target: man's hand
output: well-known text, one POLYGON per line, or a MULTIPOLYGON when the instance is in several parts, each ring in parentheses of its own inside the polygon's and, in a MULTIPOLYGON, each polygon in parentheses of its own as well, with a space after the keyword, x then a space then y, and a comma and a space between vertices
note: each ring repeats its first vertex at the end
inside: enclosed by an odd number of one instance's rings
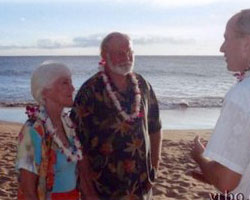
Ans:
POLYGON ((197 163, 200 160, 205 149, 205 147, 201 142, 199 136, 196 136, 194 140, 194 143, 191 150, 191 156, 197 163))
MULTIPOLYGON (((199 163, 199 160, 201 160, 203 152, 204 152, 205 148, 205 147, 201 142, 199 136, 196 136, 193 142, 194 142, 193 146, 191 148, 191 156, 194 160, 195 162, 199 163)), ((199 167, 195 168, 197 169, 191 170, 187 173, 192 176, 194 178, 200 181, 205 183, 209 183, 202 172, 199 167)))
POLYGON ((210 160, 202 155, 205 149, 204 145, 201 142, 199 136, 195 137, 191 152, 191 157, 196 161, 199 166, 200 170, 200 173, 193 171, 191 173, 193 177, 203 182, 207 182, 213 185, 219 190, 222 192, 229 191, 231 191, 236 188, 236 187, 239 183, 241 179, 241 174, 238 173, 233 171, 225 166, 213 160, 210 160))
POLYGON ((90 168, 88 160, 86 156, 84 156, 84 158, 80 161, 78 162, 78 166, 80 178, 80 188, 82 195, 83 193, 84 199, 85 200, 97 200, 99 199, 97 194, 93 185, 93 173, 91 168, 90 168))

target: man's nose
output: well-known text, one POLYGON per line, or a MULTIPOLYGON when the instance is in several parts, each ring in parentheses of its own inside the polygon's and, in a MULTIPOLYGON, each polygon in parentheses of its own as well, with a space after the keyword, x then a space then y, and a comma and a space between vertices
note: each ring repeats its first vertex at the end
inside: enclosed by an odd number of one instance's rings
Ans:
POLYGON ((220 48, 220 52, 224 53, 225 51, 225 43, 224 41, 220 48))

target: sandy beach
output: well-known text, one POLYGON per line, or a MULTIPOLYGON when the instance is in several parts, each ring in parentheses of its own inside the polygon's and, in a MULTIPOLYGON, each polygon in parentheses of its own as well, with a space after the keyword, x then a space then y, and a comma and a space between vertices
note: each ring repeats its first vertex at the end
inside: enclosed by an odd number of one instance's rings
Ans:
MULTIPOLYGON (((154 189, 154 200, 173 200, 178 199, 182 200, 205 199, 209 199, 209 193, 217 191, 213 187, 195 180, 189 175, 188 176, 187 171, 196 167, 191 159, 189 154, 190 150, 190 145, 195 135, 199 135, 206 140, 210 137, 211 130, 170 130, 172 131, 164 130, 163 137, 162 160, 160 166, 159 176, 154 189)), ((0 200, 9 200, 16 199, 17 181, 14 167, 16 152, 17 135, 21 128, 22 124, 6 122, 0 121, 0 187, 0 200)))

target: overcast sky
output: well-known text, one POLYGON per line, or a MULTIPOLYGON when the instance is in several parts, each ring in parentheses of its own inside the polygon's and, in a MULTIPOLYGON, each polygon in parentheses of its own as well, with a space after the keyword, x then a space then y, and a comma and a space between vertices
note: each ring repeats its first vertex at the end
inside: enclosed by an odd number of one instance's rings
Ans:
POLYGON ((219 51, 220 44, 223 42, 223 36, 226 23, 231 16, 240 10, 250 8, 250 0, 136 0, 7 0, 0 0, 0 55, 99 55, 99 45, 103 37, 110 32, 115 31, 125 32, 130 35, 134 42, 134 47, 136 55, 221 55, 219 51))

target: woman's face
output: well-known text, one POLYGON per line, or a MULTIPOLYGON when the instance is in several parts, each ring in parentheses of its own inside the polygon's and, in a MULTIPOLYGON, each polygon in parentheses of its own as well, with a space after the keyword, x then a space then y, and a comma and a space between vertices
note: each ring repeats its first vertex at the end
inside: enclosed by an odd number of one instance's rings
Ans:
POLYGON ((74 88, 72 84, 72 81, 70 76, 62 76, 55 81, 50 88, 46 89, 45 95, 45 101, 49 102, 50 101, 54 102, 52 103, 56 103, 60 106, 65 107, 71 107, 73 104, 73 94, 74 88))

